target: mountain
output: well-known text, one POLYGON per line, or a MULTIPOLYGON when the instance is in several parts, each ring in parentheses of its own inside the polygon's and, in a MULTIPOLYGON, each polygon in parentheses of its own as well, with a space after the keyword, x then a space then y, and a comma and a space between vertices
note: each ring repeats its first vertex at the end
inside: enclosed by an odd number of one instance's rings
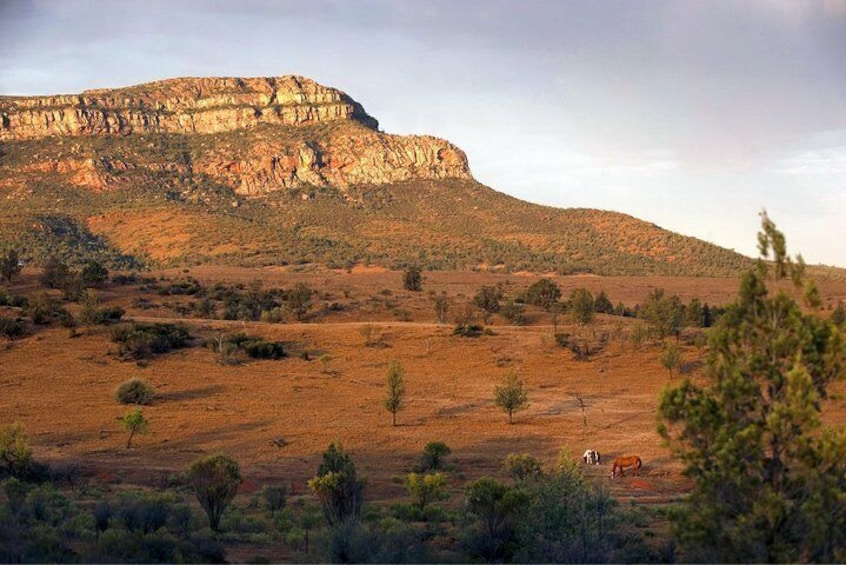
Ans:
POLYGON ((396 136, 379 131, 378 122, 347 94, 300 76, 261 78, 188 78, 165 80, 126 88, 89 90, 79 95, 0 98, 0 246, 16 246, 30 261, 41 262, 53 254, 73 263, 93 258, 118 267, 212 263, 251 265, 322 263, 336 268, 362 262, 397 267, 413 262, 426 269, 497 269, 643 275, 728 276, 750 266, 751 259, 702 241, 676 234, 623 214, 587 209, 558 209, 524 202, 483 186, 472 178, 465 153, 447 141, 429 136, 396 136))

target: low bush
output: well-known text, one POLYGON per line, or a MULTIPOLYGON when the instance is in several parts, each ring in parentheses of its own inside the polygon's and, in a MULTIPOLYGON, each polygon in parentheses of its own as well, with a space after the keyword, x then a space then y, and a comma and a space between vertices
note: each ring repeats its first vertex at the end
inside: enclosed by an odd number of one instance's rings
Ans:
POLYGON ((57 299, 53 298, 46 294, 42 294, 29 302, 24 310, 25 314, 29 316, 34 324, 41 325, 46 325, 56 321, 67 326, 72 326, 74 321, 72 315, 61 304, 57 299))
POLYGON ((247 355, 252 358, 261 359, 271 359, 276 360, 286 357, 283 342, 268 342, 261 339, 254 339, 246 342, 242 346, 247 355))
POLYGON ((24 336, 26 332, 26 324, 21 318, 0 317, 0 337, 8 339, 16 339, 24 336))
POLYGON ((189 347, 191 337, 186 328, 172 324, 157 323, 153 324, 132 323, 114 328, 111 335, 111 341, 120 344, 120 354, 121 358, 138 359, 144 359, 156 354, 166 353, 174 349, 189 347))
POLYGON ((480 337, 484 331, 482 326, 475 324, 458 324, 455 328, 453 334, 463 337, 473 337, 471 338, 480 337))
POLYGON ((248 336, 242 332, 223 336, 219 335, 208 339, 206 342, 206 347, 223 356, 230 357, 238 351, 243 351, 247 356, 257 359, 280 359, 286 357, 283 342, 269 342, 260 337, 252 337, 248 336))
POLYGON ((135 378, 124 382, 119 387, 116 393, 116 398, 120 403, 124 404, 147 405, 151 403, 155 394, 153 387, 141 379, 135 378))
POLYGON ((19 307, 26 307, 27 303, 26 297, 9 294, 8 292, 3 289, 0 289, 0 306, 19 307))

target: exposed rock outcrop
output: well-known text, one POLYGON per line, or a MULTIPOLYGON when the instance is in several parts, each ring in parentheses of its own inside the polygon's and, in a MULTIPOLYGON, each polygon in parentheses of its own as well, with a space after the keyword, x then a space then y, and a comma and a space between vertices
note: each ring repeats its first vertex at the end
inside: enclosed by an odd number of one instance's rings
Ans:
POLYGON ((83 151, 84 155, 41 156, 45 161, 28 163, 26 170, 67 174, 71 183, 101 190, 119 186, 119 171, 138 168, 150 170, 183 170, 204 174, 225 183, 242 195, 254 196, 309 184, 343 189, 356 184, 384 184, 413 179, 472 178, 463 151, 444 140, 428 136, 398 136, 378 132, 378 122, 364 111, 363 107, 341 91, 326 87, 304 77, 287 76, 264 78, 192 78, 167 80, 115 90, 90 90, 78 95, 30 97, 0 97, 0 141, 25 142, 49 138, 74 139, 78 147, 89 148, 86 139, 159 135, 186 136, 191 140, 206 136, 203 143, 185 143, 177 158, 172 152, 128 151, 117 157, 108 153, 109 148, 83 151), (239 133, 238 143, 220 138, 232 132, 239 133))
POLYGON ((298 125, 353 119, 373 129, 378 128, 378 122, 367 114, 361 106, 341 91, 322 86, 307 78, 292 76, 274 78, 192 78, 164 80, 128 88, 88 90, 78 95, 31 97, 0 97, 0 140, 21 140, 57 136, 92 135, 123 135, 143 133, 217 133, 253 127, 262 124, 298 125))

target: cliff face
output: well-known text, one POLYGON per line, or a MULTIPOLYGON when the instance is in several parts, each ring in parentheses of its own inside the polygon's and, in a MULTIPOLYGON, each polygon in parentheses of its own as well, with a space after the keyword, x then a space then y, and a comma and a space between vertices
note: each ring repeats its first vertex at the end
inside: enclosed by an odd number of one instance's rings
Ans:
POLYGON ((120 184, 112 174, 115 162, 119 161, 121 170, 138 168, 161 170, 177 167, 191 173, 203 173, 232 187, 237 193, 253 196, 307 184, 342 189, 357 184, 382 184, 414 179, 472 178, 463 151, 441 139, 425 136, 395 136, 378 132, 378 122, 346 94, 302 77, 287 76, 274 78, 198 78, 174 79, 114 90, 90 90, 78 95, 35 97, 0 97, 0 141, 14 143, 51 139, 72 140, 78 152, 59 156, 44 153, 47 160, 27 162, 27 170, 65 173, 72 184, 103 190, 120 184), (181 152, 175 162, 173 154, 152 156, 149 151, 124 152, 119 159, 109 154, 108 144, 95 144, 98 148, 92 156, 91 139, 121 137, 131 146, 131 139, 158 135, 181 139, 175 144, 192 148, 181 152), (223 137, 239 133, 238 144, 223 137))

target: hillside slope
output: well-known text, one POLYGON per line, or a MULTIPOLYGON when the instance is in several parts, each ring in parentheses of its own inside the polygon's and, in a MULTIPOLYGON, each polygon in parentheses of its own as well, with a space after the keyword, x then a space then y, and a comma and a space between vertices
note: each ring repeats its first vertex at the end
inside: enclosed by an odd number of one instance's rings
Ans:
POLYGON ((427 136, 395 136, 378 131, 378 123, 346 94, 297 76, 259 79, 176 79, 123 89, 89 91, 79 95, 0 99, 0 246, 16 245, 27 259, 38 262, 55 253, 72 262, 93 257, 116 266, 216 263, 247 265, 321 263, 336 267, 365 263, 396 267, 413 262, 427 269, 497 269, 643 275, 727 276, 750 266, 749 258, 617 213, 583 209, 558 209, 522 202, 473 181, 464 153, 447 141, 427 136))

